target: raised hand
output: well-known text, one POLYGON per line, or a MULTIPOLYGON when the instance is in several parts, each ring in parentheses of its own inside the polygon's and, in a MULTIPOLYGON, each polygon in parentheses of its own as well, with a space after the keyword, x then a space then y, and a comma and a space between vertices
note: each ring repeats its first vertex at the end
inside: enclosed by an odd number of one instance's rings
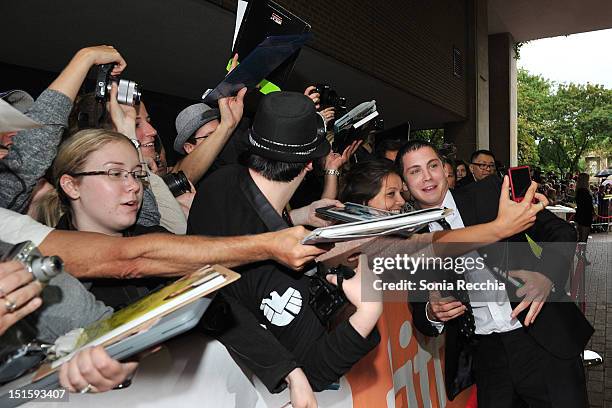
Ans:
POLYGON ((111 73, 114 76, 120 75, 127 65, 127 64, 121 55, 113 46, 105 45, 101 45, 99 46, 94 46, 81 49, 77 54, 82 54, 84 58, 86 58, 90 65, 98 65, 110 63, 116 63, 111 73))
POLYGON ((113 124, 117 132, 121 133, 132 139, 136 139, 136 135, 135 131, 136 127, 136 120, 137 112, 135 107, 128 105, 119 104, 117 99, 118 87, 117 83, 113 82, 111 86, 110 98, 107 104, 113 124))
POLYGON ((505 176, 503 182, 499 200, 498 215, 494 222, 498 224, 497 228, 503 236, 502 238, 506 238, 530 228, 535 222, 537 213, 543 210, 548 204, 548 199, 540 193, 536 193, 537 183, 532 182, 523 200, 519 204, 511 200, 508 193, 509 189, 509 181, 508 176, 505 176), (535 204, 531 203, 535 197, 539 201, 535 204))
POLYGON ((359 140, 358 141, 354 141, 348 146, 344 150, 342 154, 337 153, 332 151, 326 156, 325 163, 325 169, 331 169, 338 170, 346 163, 359 147, 363 141, 359 140))
POLYGON ((235 129, 242 117, 244 108, 244 97, 247 91, 247 88, 242 88, 236 96, 222 98, 218 100, 219 109, 221 116, 220 126, 227 129, 235 129))

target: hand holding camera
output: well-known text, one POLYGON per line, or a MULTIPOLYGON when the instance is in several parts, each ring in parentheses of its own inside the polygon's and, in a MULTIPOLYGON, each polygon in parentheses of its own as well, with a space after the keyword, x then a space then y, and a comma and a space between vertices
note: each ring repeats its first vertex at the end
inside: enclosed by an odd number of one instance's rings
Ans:
POLYGON ((113 64, 113 66, 110 75, 115 76, 119 76, 127 66, 126 62, 117 50, 113 46, 101 45, 81 49, 77 55, 81 55, 88 61, 90 66, 106 64, 113 64))
POLYGON ((22 263, 14 261, 0 263, 0 335, 4 334, 6 330, 18 321, 41 306, 42 301, 39 295, 43 287, 40 282, 36 281, 34 275, 28 271, 22 263))
POLYGON ((509 177, 505 175, 501 190, 497 217, 493 222, 498 223, 497 231, 499 231, 500 239, 506 238, 521 232, 530 227, 535 223, 537 213, 543 210, 549 203, 547 198, 540 193, 536 193, 537 183, 532 182, 524 195, 524 199, 520 202, 516 202, 511 199, 508 193, 510 186, 509 177), (534 197, 538 203, 533 203, 534 197))
POLYGON ((96 78, 95 91, 95 96, 98 101, 107 101, 110 96, 113 83, 116 83, 118 88, 117 95, 117 101, 121 104, 133 106, 138 105, 141 99, 141 94, 139 86, 136 82, 129 80, 117 77, 123 70, 125 66, 122 67, 118 64, 114 62, 99 64, 96 78))
POLYGON ((327 275, 327 281, 339 287, 342 291, 350 303, 354 305, 357 310, 348 320, 353 327, 362 337, 366 338, 373 330, 383 310, 382 297, 382 291, 373 291, 374 275, 368 267, 367 255, 361 253, 358 264, 353 278, 343 279, 340 286, 338 274, 331 275, 327 275), (365 301, 363 295, 366 290, 371 293, 374 298, 365 301))
POLYGON ((128 105, 120 104, 118 100, 118 86, 116 83, 112 83, 110 93, 110 97, 108 101, 108 108, 113 124, 118 132, 125 135, 132 140, 136 140, 136 135, 135 131, 136 127, 136 121, 137 111, 135 107, 128 105))

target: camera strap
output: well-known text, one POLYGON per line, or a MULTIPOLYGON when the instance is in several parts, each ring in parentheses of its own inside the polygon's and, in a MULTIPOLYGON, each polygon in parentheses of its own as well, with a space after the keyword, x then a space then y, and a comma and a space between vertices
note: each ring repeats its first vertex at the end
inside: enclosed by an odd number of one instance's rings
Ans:
POLYGON ((239 187, 244 194, 245 197, 253 209, 264 223, 270 232, 279 231, 288 227, 288 223, 279 215, 259 189, 248 173, 248 169, 245 168, 243 176, 239 178, 239 187))

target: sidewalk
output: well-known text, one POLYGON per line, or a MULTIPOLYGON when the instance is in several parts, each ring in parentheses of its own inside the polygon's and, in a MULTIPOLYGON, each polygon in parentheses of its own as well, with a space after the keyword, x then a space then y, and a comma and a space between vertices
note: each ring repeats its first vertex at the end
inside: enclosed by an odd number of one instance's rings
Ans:
POLYGON ((592 367, 587 370, 587 383, 590 405, 594 408, 612 408, 612 233, 598 233, 592 235, 587 244, 588 258, 591 263, 586 270, 586 295, 587 303, 586 316, 596 329, 587 348, 598 353, 603 357, 604 363, 596 367, 592 367))

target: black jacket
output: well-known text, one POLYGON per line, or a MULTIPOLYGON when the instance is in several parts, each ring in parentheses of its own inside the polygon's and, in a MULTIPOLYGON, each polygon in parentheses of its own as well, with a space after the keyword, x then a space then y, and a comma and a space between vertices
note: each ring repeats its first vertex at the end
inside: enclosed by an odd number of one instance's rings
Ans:
MULTIPOLYGON (((528 266, 512 264, 507 265, 512 269, 520 268, 536 270, 551 279, 556 289, 551 295, 533 324, 523 328, 547 351, 559 358, 574 358, 581 353, 593 332, 592 327, 577 307, 564 293, 575 248, 576 232, 569 224, 545 209, 538 214, 535 225, 526 231, 509 238, 508 242, 526 242, 526 233, 543 248, 541 259, 528 266)), ((490 176, 452 193, 465 227, 493 221, 497 216, 501 184, 496 176, 490 176)), ((452 320, 445 324, 446 341, 445 346, 445 383, 448 397, 452 400, 460 391, 472 384, 470 346, 459 335, 457 325, 449 324, 452 320)), ((436 336, 440 333, 426 318, 424 303, 412 303, 414 323, 418 330, 429 336, 436 336)), ((481 257, 486 254, 487 264, 491 267, 498 257, 499 245, 480 248, 481 257)), ((507 285, 509 297, 513 308, 517 306, 516 297, 510 285, 507 285)), ((519 316, 519 320, 523 322, 528 311, 524 310, 519 316)))

